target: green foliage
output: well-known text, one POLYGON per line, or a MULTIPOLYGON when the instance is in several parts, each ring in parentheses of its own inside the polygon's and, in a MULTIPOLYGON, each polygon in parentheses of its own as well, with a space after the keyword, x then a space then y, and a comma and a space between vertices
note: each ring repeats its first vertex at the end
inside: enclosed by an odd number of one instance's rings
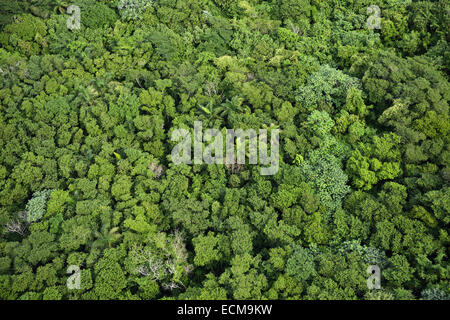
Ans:
POLYGON ((46 204, 53 190, 45 190, 39 191, 34 193, 32 197, 27 203, 25 208, 26 212, 26 219, 28 223, 32 223, 37 221, 41 219, 44 215, 46 210, 46 204))
POLYGON ((447 294, 442 290, 438 288, 430 288, 422 291, 421 295, 422 299, 427 300, 450 300, 450 296, 447 294))
POLYGON ((367 29, 367 1, 271 0, 238 1, 64 0, 0 1, 0 300, 155 299, 317 299, 380 300, 449 299, 448 259, 450 211, 450 160, 448 3, 444 1, 381 1, 375 4, 382 10, 381 29, 367 29), (194 121, 203 121, 203 129, 279 129, 279 170, 274 176, 261 176, 259 165, 173 164, 171 135, 176 128, 192 129, 194 121), (71 4, 80 6, 82 30, 68 30, 66 9, 71 4), (382 290, 369 290, 366 283, 369 264, 381 267, 382 290), (67 266, 80 266, 81 289, 66 290, 67 266))
POLYGON ((13 19, 13 22, 5 26, 0 37, 0 43, 4 47, 15 50, 27 55, 38 54, 46 45, 44 38, 47 34, 47 26, 42 20, 30 14, 22 14, 13 19))
POLYGON ((341 168, 342 166, 338 159, 332 155, 323 154, 320 150, 316 150, 311 153, 311 156, 300 165, 300 171, 305 180, 312 183, 316 190, 320 198, 322 204, 330 211, 334 211, 340 207, 342 200, 349 192, 350 188, 347 184, 348 179, 347 176, 341 168))
POLYGON ((121 236, 118 232, 119 228, 118 227, 114 227, 109 229, 109 226, 106 224, 102 227, 100 232, 96 231, 95 233, 95 237, 98 238, 91 244, 94 249, 99 247, 103 247, 103 248, 107 247, 111 248, 114 243, 118 241, 121 237, 121 236))
POLYGON ((26 15, 19 16, 14 23, 9 24, 3 31, 4 33, 9 34, 10 41, 18 41, 19 39, 23 41, 32 41, 38 33, 42 36, 45 36, 47 32, 47 28, 42 20, 35 17, 30 14, 24 14, 26 15))
POLYGON ((103 3, 95 1, 78 0, 78 2, 76 1, 72 4, 80 6, 81 14, 81 22, 85 27, 94 29, 105 26, 113 26, 118 17, 115 11, 103 3))
POLYGON ((298 280, 299 282, 303 282, 317 275, 315 263, 313 254, 307 249, 300 247, 295 247, 293 254, 288 260, 286 266, 286 273, 291 276, 298 280))
POLYGON ((22 1, 17 1, 1 0, 0 3, 0 27, 4 27, 3 26, 8 24, 13 21, 14 16, 24 12, 23 3, 20 2, 22 1))
POLYGON ((153 4, 153 0, 119 0, 117 4, 117 7, 120 12, 121 17, 127 21, 139 19, 141 19, 144 12, 147 8, 153 4))
POLYGON ((195 265, 200 266, 204 266, 216 261, 220 260, 220 252, 217 247, 220 239, 221 238, 215 237, 213 233, 209 233, 205 236, 200 236, 193 239, 194 246, 196 255, 194 259, 195 265))
POLYGON ((226 9, 230 7, 234 4, 237 3, 237 0, 214 0, 215 3, 219 6, 224 9, 226 9))
POLYGON ((323 110, 332 113, 338 111, 344 104, 347 96, 347 92, 352 88, 357 88, 361 85, 358 79, 349 76, 344 73, 329 66, 326 65, 319 68, 319 70, 310 76, 306 85, 299 88, 298 91, 297 99, 305 110, 311 111, 315 109, 323 110))

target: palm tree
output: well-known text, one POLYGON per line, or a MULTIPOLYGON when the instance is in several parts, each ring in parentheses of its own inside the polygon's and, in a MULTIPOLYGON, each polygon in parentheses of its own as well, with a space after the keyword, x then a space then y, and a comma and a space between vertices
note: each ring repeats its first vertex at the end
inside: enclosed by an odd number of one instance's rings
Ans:
POLYGON ((97 239, 93 242, 92 247, 93 248, 107 248, 105 247, 111 248, 114 243, 119 240, 122 236, 122 235, 118 233, 119 227, 114 227, 110 229, 109 228, 109 224, 104 224, 106 225, 103 225, 100 231, 95 231, 94 234, 97 239))
POLYGON ((54 9, 53 9, 55 13, 59 13, 58 12, 62 14, 66 13, 66 10, 69 5, 69 3, 67 1, 63 0, 55 0, 54 7, 54 9))
POLYGON ((221 106, 220 113, 218 114, 224 118, 226 118, 227 123, 230 124, 233 117, 236 113, 241 112, 243 111, 242 102, 243 104, 243 99, 237 96, 234 96, 231 100, 227 99, 221 106))
POLYGON ((214 104, 212 100, 205 106, 198 106, 198 108, 202 111, 201 113, 207 117, 209 127, 216 120, 220 119, 220 115, 223 110, 222 106, 221 105, 217 106, 214 106, 214 104))

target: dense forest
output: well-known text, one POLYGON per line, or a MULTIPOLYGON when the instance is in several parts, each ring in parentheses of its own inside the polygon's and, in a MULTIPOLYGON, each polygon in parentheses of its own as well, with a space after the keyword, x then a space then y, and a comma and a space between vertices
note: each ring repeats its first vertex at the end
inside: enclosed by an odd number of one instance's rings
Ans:
POLYGON ((0 300, 119 299, 252 299, 445 300, 450 298, 449 230, 450 218, 449 24, 450 1, 374 0, 58 0, 0 1, 0 300), (279 129, 279 171, 273 175, 260 175, 260 164, 174 164, 171 159, 172 132, 180 127, 191 131, 195 121, 202 121, 205 128, 279 129), (378 266, 382 280, 377 288, 368 287, 369 266, 378 266))

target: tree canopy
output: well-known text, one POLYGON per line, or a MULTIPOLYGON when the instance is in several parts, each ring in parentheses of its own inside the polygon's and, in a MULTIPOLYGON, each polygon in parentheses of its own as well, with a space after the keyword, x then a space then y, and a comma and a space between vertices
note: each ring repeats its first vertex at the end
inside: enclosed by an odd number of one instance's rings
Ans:
POLYGON ((449 228, 450 221, 449 16, 449 1, 379 0, 375 4, 381 9, 380 28, 369 28, 367 8, 375 3, 364 0, 244 0, 132 0, 0 1, 0 299, 368 299, 450 299, 449 228), (193 131, 194 121, 202 121, 205 128, 279 131, 279 170, 273 177, 260 175, 261 164, 174 164, 170 154, 177 142, 170 140, 175 129, 193 131), (371 290, 366 284, 370 264, 381 269, 381 290, 371 290), (67 27, 69 4, 80 7, 80 29, 67 27), (80 268, 80 289, 71 289, 67 285, 71 265, 80 268))

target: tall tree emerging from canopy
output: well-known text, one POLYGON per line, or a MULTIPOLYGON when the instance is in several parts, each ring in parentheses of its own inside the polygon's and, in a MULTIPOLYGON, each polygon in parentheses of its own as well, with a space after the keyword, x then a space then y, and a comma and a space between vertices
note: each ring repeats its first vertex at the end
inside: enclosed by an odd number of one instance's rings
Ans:
POLYGON ((331 114, 333 114, 342 108, 346 101, 347 93, 350 88, 360 88, 360 81, 356 78, 347 75, 341 71, 333 68, 328 65, 325 65, 320 67, 318 71, 312 74, 308 79, 306 85, 299 88, 297 93, 296 100, 300 102, 303 108, 308 111, 311 111, 316 109, 326 111, 331 114))
POLYGON ((311 152, 310 157, 300 165, 300 170, 306 181, 311 182, 318 192, 321 201, 330 213, 341 207, 342 199, 350 192, 350 188, 347 184, 348 178, 344 171, 343 171, 341 162, 335 156, 328 154, 323 154, 320 149, 311 152))

